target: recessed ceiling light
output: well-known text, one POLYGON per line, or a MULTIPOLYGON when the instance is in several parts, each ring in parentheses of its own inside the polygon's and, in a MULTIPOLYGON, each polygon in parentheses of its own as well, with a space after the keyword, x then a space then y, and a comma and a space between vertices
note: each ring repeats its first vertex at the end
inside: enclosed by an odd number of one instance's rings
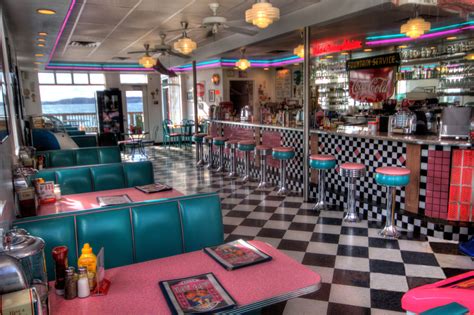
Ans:
POLYGON ((37 46, 40 47, 45 47, 45 44, 41 43, 38 43, 37 46))
POLYGON ((43 38, 38 38, 37 41, 40 42, 44 42, 47 41, 43 38))
POLYGON ((269 69, 270 68, 266 67, 262 70, 268 71, 269 69))
POLYGON ((362 51, 366 52, 370 52, 373 50, 369 48, 367 48, 362 51))
POLYGON ((45 55, 41 53, 38 53, 34 55, 37 57, 42 57, 45 55))
POLYGON ((454 40, 458 38, 455 36, 450 36, 452 37, 448 37, 445 39, 450 40, 454 40))
POLYGON ((407 45, 400 45, 399 47, 400 49, 404 49, 408 47, 407 45))
POLYGON ((51 9, 41 8, 39 9, 37 9, 36 12, 40 14, 47 15, 52 15, 56 14, 56 11, 51 9))
POLYGON ((38 32, 38 35, 41 36, 46 36, 49 34, 46 32, 38 32))

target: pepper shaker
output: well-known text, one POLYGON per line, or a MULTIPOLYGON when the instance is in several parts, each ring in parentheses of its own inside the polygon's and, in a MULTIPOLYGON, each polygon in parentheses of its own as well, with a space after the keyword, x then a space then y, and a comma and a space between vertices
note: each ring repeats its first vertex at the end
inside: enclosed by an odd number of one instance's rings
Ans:
POLYGON ((65 282, 66 280, 65 289, 65 294, 64 296, 66 300, 70 300, 76 298, 77 296, 77 288, 78 278, 74 271, 75 271, 74 267, 70 267, 66 270, 65 277, 65 282))

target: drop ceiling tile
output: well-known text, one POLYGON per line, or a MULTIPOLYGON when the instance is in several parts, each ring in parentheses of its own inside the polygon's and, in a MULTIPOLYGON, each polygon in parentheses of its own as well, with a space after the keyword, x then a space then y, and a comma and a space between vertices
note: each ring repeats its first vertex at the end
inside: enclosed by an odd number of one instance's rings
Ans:
POLYGON ((115 7, 110 7, 102 5, 95 5, 87 3, 79 20, 80 23, 106 24, 115 25, 131 10, 129 8, 115 7))

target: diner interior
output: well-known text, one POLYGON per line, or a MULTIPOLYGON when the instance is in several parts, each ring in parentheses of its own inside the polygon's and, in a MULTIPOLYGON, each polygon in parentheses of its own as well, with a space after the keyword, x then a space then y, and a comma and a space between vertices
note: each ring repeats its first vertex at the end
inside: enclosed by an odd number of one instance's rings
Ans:
POLYGON ((0 305, 4 314, 236 314, 474 314, 474 2, 470 0, 52 0, 0 0, 0 305))

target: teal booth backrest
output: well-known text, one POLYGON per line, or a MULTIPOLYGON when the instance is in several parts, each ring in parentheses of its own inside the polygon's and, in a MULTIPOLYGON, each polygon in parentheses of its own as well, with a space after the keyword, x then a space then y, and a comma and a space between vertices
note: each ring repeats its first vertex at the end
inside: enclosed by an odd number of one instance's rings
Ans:
POLYGON ((140 185, 145 185, 154 183, 154 177, 153 166, 150 161, 142 161, 138 162, 129 162, 110 164, 85 166, 79 167, 70 167, 54 169, 47 169, 39 171, 33 178, 43 178, 47 181, 53 181, 60 186, 62 195, 65 195, 89 192, 132 187, 140 185))
POLYGON ((44 167, 49 168, 65 167, 87 165, 117 163, 122 162, 121 157, 120 148, 117 146, 112 146, 108 147, 96 147, 61 150, 40 151, 36 154, 45 156, 44 167))
POLYGON ((13 226, 26 229, 30 234, 40 237, 45 241, 46 247, 45 252, 48 276, 50 280, 54 280, 54 268, 51 251, 56 246, 64 245, 68 247, 68 260, 70 265, 75 266, 82 247, 86 242, 90 243, 96 254, 103 246, 105 257, 105 268, 112 268, 193 251, 223 243, 224 237, 220 200, 217 193, 209 193, 158 200, 113 207, 74 212, 66 214, 57 214, 40 217, 33 217, 21 219, 14 222, 13 226))

